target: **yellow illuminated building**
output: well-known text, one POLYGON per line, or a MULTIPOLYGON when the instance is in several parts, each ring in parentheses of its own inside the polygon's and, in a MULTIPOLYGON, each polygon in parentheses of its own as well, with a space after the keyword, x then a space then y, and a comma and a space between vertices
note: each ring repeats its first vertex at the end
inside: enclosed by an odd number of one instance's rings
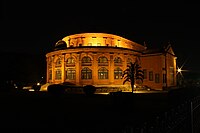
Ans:
POLYGON ((60 83, 69 82, 78 85, 93 85, 98 87, 129 86, 128 82, 123 86, 122 72, 126 69, 130 62, 135 62, 137 57, 139 57, 142 68, 145 70, 145 78, 143 84, 148 86, 152 88, 161 90, 166 87, 175 86, 176 84, 175 78, 176 66, 176 58, 170 45, 163 50, 165 51, 154 51, 148 50, 146 46, 137 43, 122 37, 116 35, 103 33, 81 33, 67 36, 60 40, 55 44, 54 51, 50 52, 46 54, 47 68, 47 83, 51 83, 56 84, 60 83))

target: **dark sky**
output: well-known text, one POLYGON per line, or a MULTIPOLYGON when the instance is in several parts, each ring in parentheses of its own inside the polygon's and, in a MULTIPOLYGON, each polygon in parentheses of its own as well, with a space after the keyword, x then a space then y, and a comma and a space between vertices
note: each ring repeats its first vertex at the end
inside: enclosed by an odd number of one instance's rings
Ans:
POLYGON ((54 44, 60 39, 68 35, 87 32, 100 32, 109 33, 121 36, 136 42, 143 44, 144 40, 146 43, 148 48, 162 47, 163 44, 170 41, 177 57, 177 62, 180 67, 186 60, 185 66, 182 69, 188 69, 191 71, 200 72, 200 66, 199 59, 200 55, 199 48, 199 18, 198 9, 199 5, 195 3, 185 3, 181 1, 178 3, 169 3, 163 1, 159 3, 145 2, 142 1, 137 3, 132 1, 125 2, 125 1, 118 3, 108 3, 108 1, 95 1, 91 2, 83 1, 74 1, 67 3, 63 3, 63 1, 52 2, 50 1, 46 2, 36 1, 13 1, 5 0, 1 2, 1 31, 0 29, 1 36, 0 41, 1 47, 0 52, 3 54, 7 54, 14 53, 31 55, 37 57, 44 57, 39 59, 41 62, 45 62, 45 54, 53 49, 54 44))

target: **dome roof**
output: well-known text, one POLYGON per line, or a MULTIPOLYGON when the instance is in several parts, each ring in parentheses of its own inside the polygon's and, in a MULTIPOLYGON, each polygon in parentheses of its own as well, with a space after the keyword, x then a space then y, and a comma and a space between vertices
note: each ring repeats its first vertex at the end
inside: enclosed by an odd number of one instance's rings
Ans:
POLYGON ((66 42, 62 40, 60 40, 56 42, 55 46, 61 45, 65 44, 63 45, 66 45, 66 42))
POLYGON ((61 40, 60 40, 56 42, 55 46, 55 50, 67 48, 67 45, 65 41, 61 40))

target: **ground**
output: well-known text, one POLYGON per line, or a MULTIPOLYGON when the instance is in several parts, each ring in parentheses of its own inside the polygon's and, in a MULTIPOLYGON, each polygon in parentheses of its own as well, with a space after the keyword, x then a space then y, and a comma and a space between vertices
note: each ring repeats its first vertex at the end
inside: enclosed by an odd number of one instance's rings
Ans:
POLYGON ((148 121, 154 118, 159 114, 164 112, 168 110, 175 105, 169 99, 169 93, 154 93, 150 94, 144 93, 137 93, 132 96, 127 93, 126 96, 121 94, 112 96, 110 95, 99 95, 87 96, 83 94, 75 95, 77 94, 67 94, 57 95, 51 94, 47 92, 27 92, 20 93, 17 92, 13 93, 0 93, 0 103, 1 107, 0 114, 2 124, 0 126, 8 130, 29 131, 40 131, 44 130, 49 131, 56 130, 60 130, 71 133, 88 132, 93 132, 97 133, 104 132, 119 132, 125 127, 130 125, 139 126, 143 123, 148 121))

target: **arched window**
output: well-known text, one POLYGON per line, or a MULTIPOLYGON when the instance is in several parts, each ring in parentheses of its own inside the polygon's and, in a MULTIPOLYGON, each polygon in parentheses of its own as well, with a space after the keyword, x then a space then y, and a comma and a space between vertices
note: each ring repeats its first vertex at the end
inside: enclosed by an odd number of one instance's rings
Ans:
POLYGON ((101 66, 108 66, 108 59, 104 56, 100 57, 98 59, 98 65, 101 66))
POLYGON ((69 57, 67 60, 67 64, 74 64, 75 62, 74 58, 73 57, 69 57))
POLYGON ((62 63, 62 61, 60 57, 56 60, 55 68, 56 67, 61 67, 62 63))
POLYGON ((103 67, 99 69, 98 72, 98 79, 108 79, 108 70, 104 67, 103 67))
POLYGON ((91 58, 88 56, 86 56, 82 58, 82 66, 91 66, 92 65, 91 58))
POLYGON ((68 68, 66 71, 66 79, 70 80, 74 80, 75 78, 75 73, 76 75, 75 70, 74 68, 68 68))
POLYGON ((75 65, 75 61, 73 57, 69 57, 66 61, 66 66, 74 66, 75 65))
POLYGON ((55 79, 57 80, 61 80, 61 74, 62 76, 61 72, 62 73, 60 69, 58 69, 56 70, 55 79))
POLYGON ((123 74, 122 70, 122 68, 121 70, 118 66, 115 70, 114 68, 114 79, 121 79, 122 77, 122 72, 123 74))
POLYGON ((92 79, 92 70, 87 67, 86 67, 82 69, 81 72, 81 78, 84 79, 92 79))
POLYGON ((116 57, 114 60, 114 65, 117 66, 121 66, 122 64, 122 59, 120 57, 116 57))

